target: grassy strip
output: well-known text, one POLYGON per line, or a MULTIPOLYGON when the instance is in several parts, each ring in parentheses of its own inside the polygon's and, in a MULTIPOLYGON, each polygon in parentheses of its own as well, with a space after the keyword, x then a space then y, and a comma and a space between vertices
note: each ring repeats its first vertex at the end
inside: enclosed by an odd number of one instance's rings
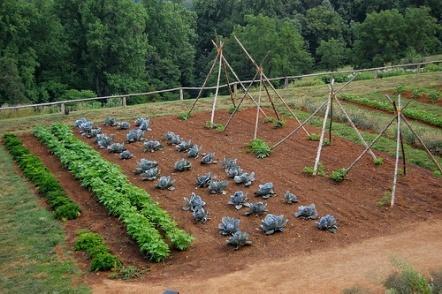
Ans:
POLYGON ((91 154, 88 156, 84 156, 78 152, 81 146, 75 146, 71 145, 67 149, 48 129, 42 128, 38 128, 34 130, 34 135, 43 143, 60 159, 63 165, 71 171, 76 178, 80 180, 82 185, 91 190, 98 199, 112 215, 119 217, 121 221, 125 224, 127 232, 137 243, 142 253, 148 255, 151 260, 156 261, 163 261, 170 253, 169 247, 163 240, 160 233, 148 219, 137 211, 136 207, 132 206, 126 195, 117 191, 118 187, 112 186, 105 183, 97 171, 101 165, 102 159, 96 154, 91 154))
MULTIPOLYGON (((404 144, 405 151, 407 156, 406 158, 407 162, 430 170, 434 172, 434 174, 440 176, 440 173, 435 165, 428 157, 425 151, 418 149, 416 149, 407 144, 404 144)), ((359 138, 352 127, 343 123, 333 122, 333 131, 334 135, 341 137, 358 144, 361 144, 359 138)), ((394 140, 384 137, 382 137, 374 144, 373 149, 387 153, 391 156, 395 156, 396 150, 396 143, 394 140)), ((373 141, 377 135, 369 132, 361 131, 362 135, 367 142, 373 141)), ((322 119, 315 117, 309 123, 317 127, 322 127, 322 119)), ((306 112, 296 110, 295 112, 301 120, 305 120, 310 114, 306 112)), ((282 111, 288 118, 291 115, 282 111)), ((438 158, 440 164, 442 164, 442 159, 438 158)))
POLYGON ((6 134, 4 137, 4 144, 23 172, 26 177, 36 185, 40 193, 47 199, 49 206, 53 209, 55 217, 58 219, 76 219, 80 214, 80 207, 67 196, 59 183, 38 157, 30 153, 28 149, 25 148, 20 140, 14 134, 6 134))
POLYGON ((91 261, 91 271, 100 271, 117 270, 122 267, 121 261, 115 256, 111 252, 104 242, 102 238, 99 234, 87 231, 81 231, 77 236, 75 244, 75 250, 79 251, 83 251, 87 254, 91 261))
MULTIPOLYGON (((417 102, 415 102, 410 104, 407 108, 403 110, 403 114, 407 117, 424 122, 437 127, 442 127, 442 111, 440 107, 431 105, 424 104, 417 102)), ((393 108, 390 102, 384 97, 380 94, 374 94, 362 96, 354 95, 350 95, 341 95, 340 98, 345 101, 348 101, 362 105, 363 105, 386 111, 393 113, 393 108)), ((407 99, 403 99, 403 106, 409 101, 407 99)))
POLYGON ((32 191, 29 184, 19 175, 14 172, 14 161, 2 145, 0 148, 0 200, 0 292, 5 293, 90 293, 85 285, 73 285, 73 280, 78 280, 81 274, 69 254, 65 251, 64 234, 62 226, 49 211, 38 204, 39 199, 32 191), (56 247, 64 252, 60 258, 56 252, 56 247))
POLYGON ((191 235, 179 228, 176 223, 167 212, 160 207, 158 203, 154 202, 146 191, 137 187, 129 182, 127 178, 121 171, 117 165, 112 164, 101 157, 100 153, 96 151, 88 145, 75 137, 69 127, 65 125, 54 125, 52 129, 53 134, 60 140, 68 142, 72 145, 77 146, 77 153, 83 152, 85 156, 96 155, 100 159, 100 164, 95 167, 99 174, 100 172, 102 180, 112 187, 119 187, 122 194, 129 198, 131 205, 135 206, 142 214, 163 231, 175 247, 180 250, 186 250, 191 244, 193 239, 191 235), (109 168, 114 166, 112 176, 109 173, 109 168))

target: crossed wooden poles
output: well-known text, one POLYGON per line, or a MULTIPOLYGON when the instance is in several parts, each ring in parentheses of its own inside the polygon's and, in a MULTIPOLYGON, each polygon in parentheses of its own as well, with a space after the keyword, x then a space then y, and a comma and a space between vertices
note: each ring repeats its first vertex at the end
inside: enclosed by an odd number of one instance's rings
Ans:
POLYGON ((409 102, 404 106, 402 108, 401 101, 401 97, 399 94, 397 99, 397 103, 391 99, 388 95, 384 96, 392 103, 395 115, 392 119, 381 131, 370 144, 368 147, 367 145, 365 149, 345 170, 347 176, 350 171, 360 160, 367 152, 379 139, 395 121, 397 122, 396 145, 396 151, 393 184, 391 196, 391 202, 390 204, 392 208, 395 203, 395 198, 396 190, 399 168, 399 162, 400 154, 402 154, 403 166, 403 172, 406 176, 406 165, 405 152, 403 144, 403 138, 402 131, 401 127, 403 122, 418 140, 430 158, 442 174, 442 169, 439 163, 429 150, 421 138, 414 130, 411 125, 403 114, 403 112, 409 104, 409 102))
POLYGON ((355 131, 359 139, 365 147, 368 147, 367 151, 373 158, 375 161, 376 156, 371 149, 355 125, 338 98, 337 95, 340 92, 346 87, 355 79, 356 75, 354 75, 351 79, 338 89, 336 91, 334 88, 334 80, 332 79, 331 83, 328 85, 330 90, 327 101, 323 103, 303 122, 292 131, 288 135, 272 146, 272 150, 278 147, 284 142, 295 134, 300 128, 302 126, 306 124, 326 105, 326 110, 324 116, 322 128, 315 161, 313 175, 317 175, 319 167, 320 159, 322 148, 324 144, 325 132, 327 128, 327 121, 330 116, 329 133, 329 142, 331 145, 332 137, 333 107, 334 102, 336 103, 348 121, 351 126, 355 131))

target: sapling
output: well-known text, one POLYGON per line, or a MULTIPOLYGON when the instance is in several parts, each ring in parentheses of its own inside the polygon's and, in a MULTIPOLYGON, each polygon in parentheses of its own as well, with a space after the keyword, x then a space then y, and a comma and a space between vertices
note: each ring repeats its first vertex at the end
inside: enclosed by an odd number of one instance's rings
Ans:
POLYGON ((196 186, 199 188, 204 188, 208 187, 210 183, 212 180, 212 174, 210 173, 208 173, 197 177, 196 186))
POLYGON ((175 181, 169 176, 161 176, 156 185, 155 188, 164 190, 166 189, 170 190, 174 190, 176 188, 174 187, 175 181))
POLYGON ((163 147, 161 143, 159 141, 155 140, 147 140, 149 141, 145 141, 143 145, 144 149, 144 152, 153 152, 161 150, 163 147))
POLYGON ((284 229, 288 221, 287 218, 286 219, 284 215, 279 215, 268 214, 261 222, 260 226, 266 235, 269 235, 279 231, 281 232, 285 230, 284 229))
POLYGON ((240 220, 232 217, 227 216, 222 218, 221 222, 218 226, 219 232, 221 235, 232 235, 236 232, 239 231, 240 220))
POLYGON ((258 190, 255 193, 256 196, 261 197, 265 199, 267 199, 275 195, 276 194, 273 189, 273 183, 269 182, 269 183, 262 184, 258 186, 258 190))
POLYGON ((261 214, 267 212, 267 203, 259 202, 255 203, 250 203, 246 205, 250 209, 244 214, 247 216, 254 214, 261 214))
POLYGON ((321 230, 326 230, 330 232, 335 233, 337 232, 337 223, 335 217, 329 214, 326 215, 320 218, 319 222, 316 223, 317 228, 321 230))
POLYGON ((311 219, 316 219, 318 218, 318 214, 314 203, 309 205, 303 206, 298 207, 298 211, 293 215, 298 218, 302 218, 306 220, 311 219))
POLYGON ((209 193, 214 194, 224 194, 227 192, 223 191, 227 188, 228 182, 227 181, 223 181, 211 180, 208 187, 209 193))
POLYGON ((245 193, 241 191, 237 191, 231 196, 230 197, 228 204, 233 205, 234 205, 237 210, 241 209, 244 206, 246 206, 247 200, 246 194, 245 193))
POLYGON ((144 181, 152 181, 156 179, 159 175, 160 172, 158 167, 153 167, 141 173, 141 179, 144 181))
POLYGON ((175 170, 179 172, 181 172, 185 171, 190 170, 192 166, 190 162, 185 159, 181 158, 183 159, 181 159, 175 163, 175 170))
POLYGON ((237 250, 241 247, 247 245, 251 245, 252 243, 249 238, 249 234, 245 232, 237 231, 226 241, 228 245, 235 246, 235 250, 237 250))
POLYGON ((193 192, 189 198, 185 197, 184 196, 184 201, 183 210, 189 211, 193 211, 192 212, 200 208, 205 206, 206 204, 200 196, 194 193, 193 192))
POLYGON ((120 159, 124 160, 128 160, 132 158, 133 156, 133 154, 129 151, 127 150, 123 150, 125 151, 121 152, 119 156, 120 156, 120 159))
POLYGON ((286 191, 283 197, 284 198, 284 202, 288 204, 298 203, 297 202, 299 201, 297 196, 292 193, 288 191, 286 191))

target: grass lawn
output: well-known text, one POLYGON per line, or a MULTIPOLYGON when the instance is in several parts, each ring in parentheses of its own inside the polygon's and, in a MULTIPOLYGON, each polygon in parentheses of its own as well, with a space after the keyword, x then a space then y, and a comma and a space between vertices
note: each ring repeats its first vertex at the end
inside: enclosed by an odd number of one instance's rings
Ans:
POLYGON ((69 251, 65 250, 63 229, 61 223, 54 219, 51 213, 45 208, 39 205, 40 198, 32 191, 31 186, 26 180, 15 172, 14 162, 2 145, 0 148, 0 197, 0 292, 5 293, 89 293, 89 289, 83 285, 74 285, 79 278, 80 272, 69 255, 69 251), (61 248, 62 256, 57 255, 56 251, 57 247, 61 248))

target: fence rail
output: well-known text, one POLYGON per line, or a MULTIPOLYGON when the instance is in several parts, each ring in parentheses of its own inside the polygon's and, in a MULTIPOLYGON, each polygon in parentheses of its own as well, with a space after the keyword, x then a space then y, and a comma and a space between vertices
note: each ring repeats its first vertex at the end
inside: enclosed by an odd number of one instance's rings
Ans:
MULTIPOLYGON (((148 96, 158 94, 178 91, 180 100, 184 100, 184 90, 209 90, 216 89, 216 86, 207 86, 205 87, 179 87, 141 93, 136 93, 117 95, 106 96, 69 100, 51 102, 34 104, 0 107, 0 112, 6 110, 15 110, 27 108, 38 108, 46 106, 55 106, 59 105, 62 112, 64 112, 66 104, 72 105, 72 104, 99 100, 118 99, 122 99, 122 105, 125 106, 128 98, 136 96, 148 96)), ((282 77, 268 78, 272 81, 277 81, 284 80, 284 86, 287 86, 290 80, 294 80, 311 77, 315 77, 334 74, 350 74, 355 73, 379 71, 397 68, 417 67, 418 71, 422 65, 442 63, 441 59, 436 61, 430 61, 418 63, 412 63, 379 67, 355 70, 335 71, 322 72, 302 75, 295 75, 282 77)), ((236 92, 237 85, 241 83, 246 84, 260 82, 256 79, 254 80, 235 81, 228 84, 223 84, 218 87, 221 88, 225 88, 231 86, 233 86, 236 92)))

